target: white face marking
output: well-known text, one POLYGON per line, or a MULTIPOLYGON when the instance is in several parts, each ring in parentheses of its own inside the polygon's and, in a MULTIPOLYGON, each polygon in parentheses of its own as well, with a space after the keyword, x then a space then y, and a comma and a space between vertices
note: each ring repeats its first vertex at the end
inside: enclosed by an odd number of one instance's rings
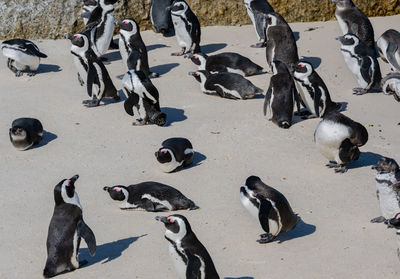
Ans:
POLYGON ((206 58, 204 56, 197 54, 192 55, 199 60, 200 64, 198 67, 198 70, 207 70, 205 69, 206 63, 206 58))
MULTIPOLYGON (((255 206, 254 205, 250 200, 250 199, 245 196, 241 191, 240 194, 240 199, 243 206, 249 211, 251 215, 257 218, 258 218, 259 212, 259 208, 255 206)), ((254 192, 250 190, 247 186, 248 185, 243 185, 243 188, 244 186, 246 192, 248 193, 250 197, 255 198, 254 192)), ((258 199, 257 200, 258 202, 258 199)))
POLYGON ((74 234, 73 241, 73 252, 71 258, 71 264, 77 269, 79 268, 78 253, 79 253, 78 248, 79 250, 78 243, 78 236, 77 229, 74 234))
POLYGON ((145 194, 140 198, 145 199, 147 199, 154 203, 157 203, 163 205, 166 209, 171 210, 173 209, 171 204, 166 200, 160 200, 155 197, 154 197, 149 194, 145 194))
POLYGON ((168 149, 162 149, 165 150, 169 153, 171 157, 171 161, 166 163, 160 164, 159 164, 162 171, 168 173, 173 171, 179 167, 184 163, 184 161, 180 162, 177 162, 175 157, 172 151, 168 149))
POLYGON ((121 200, 120 207, 122 209, 137 209, 138 206, 134 204, 129 203, 128 200, 129 196, 129 192, 124 188, 118 187, 113 187, 114 190, 121 191, 124 195, 125 198, 122 202, 121 200))
POLYGON ((184 8, 183 10, 181 9, 177 11, 171 11, 171 13, 172 15, 185 16, 185 14, 188 9, 188 5, 184 2, 183 1, 181 2, 179 1, 174 4, 174 6, 183 6, 184 8))
POLYGON ((71 183, 69 179, 66 179, 63 183, 61 187, 61 195, 65 203, 67 203, 72 204, 78 206, 82 211, 82 207, 79 200, 78 194, 75 192, 74 191, 74 195, 72 198, 68 197, 66 190, 67 184, 68 186, 70 182, 71 183))
POLYGON ((177 233, 175 233, 167 229, 165 233, 165 236, 169 239, 176 243, 176 244, 180 246, 180 243, 181 241, 185 236, 187 232, 185 223, 181 218, 172 216, 168 218, 178 223, 179 228, 179 232, 177 233))
POLYGON ((207 78, 204 73, 200 72, 196 72, 200 77, 200 87, 202 92, 206 94, 214 94, 217 92, 215 91, 209 90, 205 88, 205 83, 207 79, 207 78))
POLYGON ((272 16, 271 14, 267 16, 270 18, 271 18, 271 24, 268 25, 268 27, 276 26, 277 24, 277 19, 273 14, 272 16))

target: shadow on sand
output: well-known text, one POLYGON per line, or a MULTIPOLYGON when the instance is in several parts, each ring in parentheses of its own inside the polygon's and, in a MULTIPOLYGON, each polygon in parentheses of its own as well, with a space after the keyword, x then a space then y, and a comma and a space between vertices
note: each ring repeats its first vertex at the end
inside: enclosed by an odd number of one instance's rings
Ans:
POLYGON ((305 223, 301 218, 302 217, 298 217, 299 219, 297 224, 295 228, 292 230, 286 233, 279 234, 277 237, 278 243, 283 243, 283 242, 297 238, 306 236, 311 234, 315 232, 316 230, 316 226, 309 224, 305 223))
POLYGON ((59 72, 63 70, 59 67, 61 66, 50 64, 40 64, 38 69, 36 73, 36 74, 40 74, 52 72, 59 72))
POLYGON ((41 140, 38 144, 31 147, 31 149, 39 148, 46 145, 50 142, 56 139, 57 137, 58 136, 50 132, 44 130, 43 133, 42 139, 41 140))
POLYGON ((348 169, 353 169, 357 168, 373 166, 383 157, 382 155, 371 152, 361 152, 360 155, 359 159, 357 161, 353 161, 348 165, 348 169))
POLYGON ((164 107, 160 109, 163 112, 167 115, 167 122, 165 126, 163 127, 167 127, 171 126, 172 123, 179 122, 186 120, 187 118, 184 113, 184 111, 183 109, 179 109, 168 107, 164 107))
POLYGON ((215 52, 222 49, 226 47, 228 45, 225 43, 214 43, 216 44, 212 44, 202 45, 201 48, 201 52, 208 54, 211 53, 215 52))

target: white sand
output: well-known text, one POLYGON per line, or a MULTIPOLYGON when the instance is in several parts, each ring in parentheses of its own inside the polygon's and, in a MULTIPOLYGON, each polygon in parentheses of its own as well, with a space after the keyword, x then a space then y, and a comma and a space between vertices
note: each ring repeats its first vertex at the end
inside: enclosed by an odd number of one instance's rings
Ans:
MULTIPOLYGON (((355 78, 348 69, 340 52, 340 43, 333 39, 341 33, 337 22, 291 23, 294 32, 300 32, 299 55, 322 58, 322 63, 316 70, 324 80, 334 101, 349 103, 344 114, 366 126, 370 137, 358 162, 345 174, 337 174, 325 167, 326 159, 319 154, 313 141, 313 132, 320 119, 296 122, 289 130, 280 129, 262 115, 263 99, 236 101, 201 94, 198 82, 186 73, 198 69, 192 62, 181 57, 171 57, 170 53, 179 50, 175 37, 165 38, 150 31, 141 33, 145 42, 152 49, 149 53, 151 67, 163 76, 152 81, 160 92, 160 103, 172 125, 165 127, 151 126, 135 127, 130 124, 135 120, 125 113, 122 102, 93 108, 85 108, 80 102, 88 97, 84 87, 79 87, 68 40, 37 42, 39 47, 50 58, 42 60, 41 72, 34 77, 17 78, 6 67, 6 60, 0 56, 0 155, 0 260, 0 278, 41 278, 46 258, 46 236, 54 205, 53 188, 60 180, 79 174, 76 186, 83 208, 85 221, 94 231, 98 244, 96 256, 91 259, 83 242, 80 259, 89 261, 90 265, 58 278, 177 278, 163 234, 165 230, 162 224, 153 220, 157 213, 122 211, 101 188, 118 184, 126 185, 153 180, 174 186, 196 202, 202 209, 189 212, 181 211, 189 220, 195 233, 210 253, 221 277, 269 278, 398 278, 400 271, 395 232, 382 224, 370 224, 369 219, 381 215, 375 193, 374 172, 370 166, 382 156, 390 156, 400 161, 400 120, 399 103, 381 93, 354 97, 351 89, 358 86, 355 78), (239 202, 239 188, 249 175, 258 175, 266 183, 282 192, 305 223, 279 238, 286 241, 261 245, 255 242, 263 231, 258 223, 239 202), (188 137, 197 151, 207 157, 196 166, 171 174, 162 173, 156 163, 154 154, 163 140, 175 136, 188 137), (40 119, 45 129, 58 137, 43 146, 23 152, 16 151, 9 142, 8 131, 13 120, 20 117, 34 117, 40 119), (319 27, 314 31, 304 32, 311 27, 319 27), (166 46, 154 49, 159 43, 166 46)), ((240 53, 266 67, 265 50, 249 48, 257 39, 252 26, 237 27, 202 27, 202 45, 213 53, 231 51, 240 53), (223 43, 227 44, 223 49, 214 47, 223 43)), ((383 18, 372 18, 376 39, 387 29, 399 26, 400 15, 383 18)), ((121 80, 116 77, 126 72, 120 59, 106 65, 117 88, 122 89, 121 80)), ((266 90, 271 76, 265 74, 248 78, 256 85, 266 90)), ((386 74, 390 68, 380 60, 382 73, 386 74)), ((110 57, 119 57, 113 50, 110 57)))

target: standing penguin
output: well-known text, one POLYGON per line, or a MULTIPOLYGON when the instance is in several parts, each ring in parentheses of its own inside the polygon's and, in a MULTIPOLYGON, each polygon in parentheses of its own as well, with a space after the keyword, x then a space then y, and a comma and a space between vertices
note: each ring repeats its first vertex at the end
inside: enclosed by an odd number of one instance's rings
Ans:
POLYGON ((374 31, 371 23, 367 16, 359 9, 355 6, 352 0, 330 0, 336 4, 336 8, 335 15, 338 21, 340 27, 344 35, 348 33, 354 34, 359 38, 376 54, 375 48, 374 31))
POLYGON ((327 158, 329 162, 326 166, 330 168, 335 168, 335 172, 343 173, 347 171, 347 165, 353 160, 358 160, 360 153, 359 147, 365 145, 368 140, 368 133, 365 127, 361 124, 352 120, 351 119, 336 111, 331 111, 323 117, 323 120, 318 125, 314 134, 314 139, 319 150, 323 156, 327 158))
POLYGON ((279 14, 274 12, 264 15, 266 19, 266 36, 265 40, 266 46, 266 56, 267 62, 270 67, 273 61, 278 60, 283 62, 291 69, 299 60, 297 47, 295 38, 293 33, 290 27, 283 17, 279 14))
POLYGON ((167 9, 171 6, 172 2, 171 0, 152 0, 151 2, 150 13, 150 19, 155 29, 156 34, 161 32, 165 37, 173 28, 170 11, 167 9))
POLYGON ((156 220, 164 223, 166 229, 165 236, 166 239, 169 243, 169 253, 173 261, 180 278, 185 279, 193 278, 194 279, 219 279, 219 276, 216 270, 213 262, 209 254, 206 249, 198 239, 192 230, 188 220, 182 215, 175 214, 167 217, 156 216, 156 220))
POLYGON ((297 215, 293 211, 289 203, 283 194, 271 187, 263 183, 259 177, 255 176, 249 176, 244 184, 240 189, 240 197, 242 205, 255 217, 258 218, 261 226, 266 233, 259 236, 262 237, 256 241, 262 244, 272 242, 278 234, 282 232, 287 232, 293 229, 297 225, 298 219, 297 215))
POLYGON ((198 70, 205 70, 211 73, 224 72, 230 72, 240 74, 245 76, 249 76, 261 73, 263 69, 262 67, 256 64, 249 59, 239 54, 230 52, 219 53, 219 54, 208 56, 200 52, 195 54, 189 53, 184 56, 190 58, 192 62, 198 65, 198 70))
POLYGON ((377 41, 377 45, 379 54, 383 61, 390 64, 392 71, 400 72, 400 32, 393 29, 389 29, 381 35, 377 41))
POLYGON ((98 0, 82 0, 84 5, 83 6, 81 12, 81 16, 83 19, 85 25, 87 24, 90 17, 90 16, 94 10, 97 6, 98 4, 98 0))
POLYGON ((155 124, 159 126, 164 126, 166 123, 166 114, 161 112, 159 101, 159 94, 157 88, 153 85, 148 77, 142 71, 129 70, 124 76, 122 81, 124 89, 129 98, 125 101, 124 106, 125 110, 129 115, 134 116, 133 108, 135 108, 139 117, 133 125, 141 126, 147 124, 155 124))
POLYGON ((168 173, 172 172, 182 167, 189 165, 193 162, 194 153, 192 144, 188 139, 184 138, 170 138, 162 142, 162 146, 156 153, 155 151, 155 156, 157 160, 160 164, 161 169, 165 172, 168 173))
POLYGON ((390 158, 382 157, 378 162, 378 163, 371 168, 376 170, 376 174, 375 178, 376 182, 376 189, 377 196, 380 206, 382 216, 377 217, 372 219, 371 222, 375 223, 379 223, 383 222, 387 223, 389 219, 393 218, 396 214, 400 212, 400 170, 399 166, 395 160, 390 158))
POLYGON ((250 46, 252 47, 259 48, 264 47, 265 39, 265 35, 264 30, 266 27, 265 15, 269 13, 273 13, 274 11, 273 7, 269 4, 267 0, 244 0, 245 5, 249 16, 252 22, 256 32, 259 42, 250 46))
POLYGON ((374 90, 380 90, 380 83, 382 78, 380 68, 374 52, 354 34, 346 34, 346 35, 335 38, 340 41, 342 45, 341 50, 348 68, 356 75, 358 83, 362 88, 353 88, 353 94, 360 95, 370 92, 374 90))
POLYGON ((7 67, 18 77, 24 75, 22 74, 27 72, 28 76, 34 76, 36 73, 40 63, 40 58, 47 58, 47 55, 39 51, 39 48, 32 42, 27 40, 21 39, 10 39, 12 40, 7 40, 1 43, 0 47, 4 56, 7 57, 7 67))
POLYGON ((20 118, 12 121, 12 126, 9 130, 9 134, 10 140, 15 148, 19 150, 27 150, 32 146, 39 143, 42 138, 43 134, 43 127, 40 121, 36 119, 32 118, 20 118))
POLYGON ((54 189, 54 195, 55 205, 53 215, 49 227, 47 239, 47 259, 43 274, 45 278, 49 278, 65 272, 72 271, 80 267, 83 263, 79 263, 78 258, 80 243, 82 237, 85 241, 91 256, 95 255, 96 249, 96 240, 92 231, 89 227, 83 220, 82 209, 74 184, 79 177, 77 174, 71 178, 63 180, 56 185, 54 189))
POLYGON ((128 70, 134 70, 141 71, 151 78, 158 77, 160 74, 150 72, 148 61, 148 56, 146 47, 141 37, 139 27, 135 20, 131 19, 124 19, 123 21, 119 21, 115 22, 120 26, 120 32, 119 47, 122 58, 122 60, 128 68, 128 70), (131 51, 135 51, 133 55, 131 51))
POLYGON ((186 51, 194 53, 200 52, 200 41, 201 33, 200 24, 197 17, 191 10, 187 3, 183 0, 174 0, 172 5, 167 9, 171 11, 172 22, 173 22, 177 40, 179 46, 183 49, 179 52, 174 53, 170 54, 174 56, 179 56, 184 55, 186 51))
POLYGON ((389 95, 393 95, 395 100, 400 103, 400 73, 395 72, 397 73, 389 73, 386 77, 382 79, 381 84, 382 90, 384 94, 389 95))
POLYGON ((286 129, 290 127, 292 120, 295 101, 296 103, 298 113, 300 110, 300 105, 295 84, 287 66, 282 61, 273 61, 271 65, 274 74, 271 78, 269 87, 265 97, 264 106, 264 114, 267 118, 280 127, 286 129))
POLYGON ((84 34, 75 34, 73 35, 64 35, 72 42, 71 51, 74 58, 74 63, 78 71, 78 80, 82 86, 86 83, 88 96, 92 97, 92 100, 86 100, 82 102, 85 106, 90 107, 98 106, 103 97, 113 98, 116 102, 120 100, 118 93, 110 77, 106 68, 100 59, 95 54, 93 50, 90 46, 89 38, 84 34), (94 92, 92 91, 94 86, 94 92))
POLYGON ((300 95, 301 99, 305 106, 311 114, 307 118, 322 117, 327 113, 333 110, 339 110, 342 106, 338 103, 332 102, 329 92, 324 82, 309 62, 301 61, 294 66, 294 77, 296 85, 297 91, 300 95))
POLYGON ((225 72, 211 74, 207 71, 201 70, 202 71, 190 72, 187 74, 194 76, 196 80, 200 83, 200 87, 203 93, 208 94, 215 94, 217 93, 220 97, 232 99, 248 99, 252 98, 257 94, 262 94, 263 90, 255 86, 251 82, 240 75, 235 73, 225 72))

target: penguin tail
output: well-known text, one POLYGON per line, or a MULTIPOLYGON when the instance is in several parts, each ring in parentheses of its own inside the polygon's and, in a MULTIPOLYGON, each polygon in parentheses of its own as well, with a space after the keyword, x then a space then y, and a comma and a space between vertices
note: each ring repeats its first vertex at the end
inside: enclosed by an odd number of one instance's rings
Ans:
POLYGON ((189 210, 195 210, 200 208, 192 201, 193 200, 188 199, 184 202, 185 209, 186 207, 189 210))
POLYGON ((54 276, 55 276, 55 274, 49 270, 47 266, 46 266, 43 271, 43 277, 46 278, 50 278, 54 276))
POLYGON ((279 127, 282 128, 287 129, 291 126, 289 122, 287 121, 283 121, 279 123, 279 127))
POLYGON ((255 94, 263 94, 264 92, 264 90, 260 88, 256 87, 255 94))

